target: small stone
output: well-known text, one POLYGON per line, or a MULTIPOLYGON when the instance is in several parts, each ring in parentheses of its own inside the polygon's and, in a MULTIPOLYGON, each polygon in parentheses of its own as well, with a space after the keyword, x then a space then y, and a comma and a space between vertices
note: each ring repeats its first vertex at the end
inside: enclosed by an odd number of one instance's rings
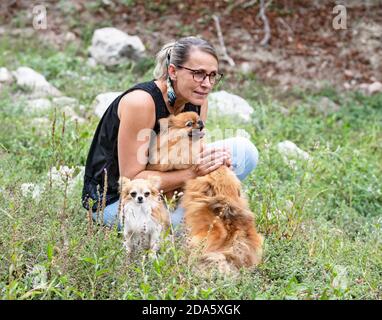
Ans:
POLYGON ((93 68, 97 66, 97 61, 93 58, 90 57, 87 61, 87 65, 93 68))
POLYGON ((380 82, 375 82, 371 84, 368 87, 368 93, 372 95, 373 94, 377 93, 382 92, 382 83, 380 82))
POLYGON ((240 66, 240 67, 242 73, 247 74, 251 73, 253 70, 253 65, 252 67, 251 63, 247 62, 243 62, 240 66))
POLYGON ((145 52, 145 48, 141 40, 138 36, 131 36, 121 30, 114 28, 108 27, 95 30, 93 35, 91 47, 89 48, 89 52, 92 58, 93 58, 99 63, 109 66, 117 65, 127 60, 131 60, 136 61, 144 57, 145 52))
POLYGON ((0 70, 0 83, 8 83, 8 84, 12 83, 14 79, 11 73, 7 68, 3 67, 1 67, 0 70))
POLYGON ((351 70, 346 69, 344 72, 345 76, 346 76, 350 78, 351 78, 355 75, 354 74, 351 70))
POLYGON ((47 81, 44 76, 40 74, 34 70, 28 67, 19 67, 16 71, 12 72, 17 81, 17 85, 28 88, 33 90, 33 96, 35 97, 58 96, 62 96, 61 92, 47 81))
POLYGON ((65 41, 68 42, 72 42, 76 40, 76 35, 72 32, 67 32, 64 37, 65 41))
POLYGON ((333 101, 327 97, 322 97, 318 102, 315 107, 316 110, 322 114, 327 115, 331 113, 337 112, 340 110, 340 106, 333 101))
POLYGON ((27 101, 27 112, 36 112, 45 111, 49 110, 52 106, 51 102, 47 99, 43 98, 39 99, 35 99, 27 101))
POLYGON ((294 159, 306 160, 308 160, 307 161, 311 159, 310 155, 306 152, 302 150, 294 143, 288 140, 283 141, 277 144, 277 148, 278 152, 282 155, 284 162, 294 169, 296 169, 296 160, 294 159))
POLYGON ((93 104, 94 113, 100 118, 101 118, 106 110, 110 105, 119 95, 123 93, 124 92, 108 92, 97 95, 93 104))
POLYGON ((63 107, 67 106, 74 107, 78 105, 78 100, 74 98, 65 96, 61 96, 63 97, 56 97, 52 99, 53 106, 54 105, 58 107, 63 107))
POLYGON ((253 113, 253 109, 246 100, 236 95, 229 93, 225 91, 219 91, 210 94, 208 98, 209 104, 209 111, 211 115, 215 112, 215 116, 224 115, 235 116, 240 119, 246 122, 250 121, 251 114, 253 113))
POLYGON ((78 115, 73 109, 71 106, 66 106, 61 109, 62 114, 63 113, 65 113, 65 117, 70 119, 72 121, 76 121, 79 123, 84 123, 86 120, 78 115))

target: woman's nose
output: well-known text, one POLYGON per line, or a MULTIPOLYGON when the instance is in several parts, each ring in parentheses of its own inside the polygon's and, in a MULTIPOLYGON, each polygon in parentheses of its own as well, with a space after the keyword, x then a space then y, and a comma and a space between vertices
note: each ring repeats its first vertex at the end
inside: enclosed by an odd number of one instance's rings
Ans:
POLYGON ((212 85, 208 76, 207 75, 203 81, 202 80, 201 86, 211 88, 212 86, 212 85))

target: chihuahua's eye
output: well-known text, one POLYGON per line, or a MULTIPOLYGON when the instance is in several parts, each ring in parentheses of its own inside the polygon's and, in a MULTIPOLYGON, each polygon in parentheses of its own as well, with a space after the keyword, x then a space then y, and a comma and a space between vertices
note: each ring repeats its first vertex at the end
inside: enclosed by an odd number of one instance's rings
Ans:
POLYGON ((150 196, 150 192, 145 192, 144 195, 145 197, 149 197, 150 196))
POLYGON ((193 125, 193 121, 188 121, 186 124, 187 127, 192 127, 193 125))
POLYGON ((137 194, 137 192, 131 192, 130 195, 132 198, 135 198, 137 194))

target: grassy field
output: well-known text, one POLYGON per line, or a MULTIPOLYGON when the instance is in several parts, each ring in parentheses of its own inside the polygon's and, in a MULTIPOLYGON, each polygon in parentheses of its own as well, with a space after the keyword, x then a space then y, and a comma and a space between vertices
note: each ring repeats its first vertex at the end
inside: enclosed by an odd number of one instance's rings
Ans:
POLYGON ((251 123, 239 125, 228 118, 210 118, 207 128, 242 128, 247 130, 260 153, 260 164, 244 183, 259 230, 265 236, 264 261, 255 271, 242 271, 239 277, 202 276, 192 272, 192 264, 182 248, 182 239, 169 240, 164 243, 157 261, 144 258, 128 262, 118 232, 95 226, 90 231, 85 212, 80 203, 82 181, 69 178, 57 181, 50 177, 49 168, 64 165, 75 168, 74 176, 84 166, 90 142, 98 121, 89 106, 97 94, 107 91, 123 91, 135 83, 151 79, 153 61, 148 60, 140 65, 125 64, 118 69, 107 70, 103 67, 92 68, 87 65, 85 49, 69 46, 62 53, 32 40, 0 38, 0 65, 12 70, 20 66, 28 66, 41 73, 66 96, 77 98, 85 108, 76 110, 88 120, 80 125, 71 121, 57 108, 43 114, 27 113, 25 91, 15 85, 3 88, 0 97, 0 299, 382 299, 382 192, 381 187, 382 165, 382 94, 367 97, 357 93, 339 93, 329 88, 320 92, 302 92, 297 89, 281 97, 275 97, 276 89, 263 87, 252 76, 230 75, 240 84, 230 92, 242 95, 253 106, 254 112, 251 123), (311 155, 311 161, 297 161, 294 168, 285 163, 275 147, 282 140, 291 140, 311 155), (321 97, 328 97, 341 106, 340 110, 324 115, 318 108, 321 97), (40 185, 40 194, 23 195, 21 186, 24 182, 40 185), (32 119, 42 116, 47 119, 45 126, 32 119))

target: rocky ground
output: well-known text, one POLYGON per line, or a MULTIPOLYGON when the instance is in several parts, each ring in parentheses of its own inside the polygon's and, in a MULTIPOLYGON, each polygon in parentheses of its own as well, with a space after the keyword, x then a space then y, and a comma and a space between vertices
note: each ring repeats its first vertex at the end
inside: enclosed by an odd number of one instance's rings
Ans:
POLYGON ((259 1, 207 1, 203 2, 194 0, 176 1, 171 0, 161 1, 128 0, 122 1, 103 0, 93 1, 76 0, 64 1, 46 1, 48 29, 35 31, 32 26, 34 2, 21 0, 2 1, 1 9, 0 34, 27 35, 31 36, 36 34, 44 40, 54 44, 59 47, 71 42, 77 42, 88 45, 94 29, 109 26, 117 28, 131 35, 137 35, 142 41, 149 56, 153 56, 164 42, 183 36, 192 34, 200 35, 210 40, 223 56, 213 15, 218 16, 227 52, 236 64, 231 67, 223 58, 222 69, 227 73, 238 70, 246 74, 252 73, 258 78, 266 83, 285 90, 295 87, 314 89, 320 89, 333 86, 339 90, 347 90, 360 89, 367 92, 382 87, 377 83, 382 81, 382 61, 380 54, 382 47, 382 1, 344 1, 347 11, 347 30, 334 30, 333 25, 335 1, 267 1, 266 13, 270 27, 270 39, 268 45, 262 47, 260 43, 264 37, 264 24, 259 15, 260 9, 259 1))

